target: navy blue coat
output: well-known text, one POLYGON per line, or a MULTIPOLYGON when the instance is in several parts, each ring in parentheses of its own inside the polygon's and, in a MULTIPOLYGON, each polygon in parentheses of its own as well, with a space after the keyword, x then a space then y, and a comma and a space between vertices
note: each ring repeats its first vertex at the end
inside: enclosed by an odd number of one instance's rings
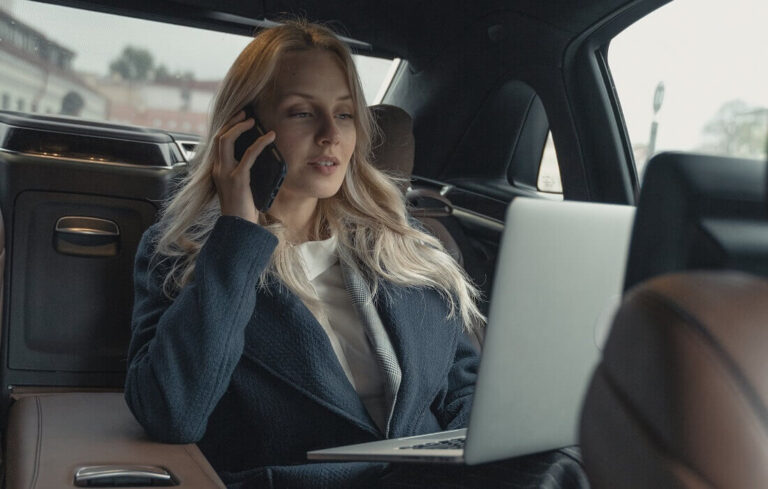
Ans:
MULTIPOLYGON (((236 217, 220 217, 196 261, 195 277, 172 302, 162 294, 161 283, 167 266, 151 261, 157 229, 151 227, 142 239, 135 262, 135 300, 125 393, 129 407, 151 437, 171 444, 196 442, 229 487, 359 487, 380 476, 385 464, 363 463, 308 463, 305 451, 384 438, 346 376, 322 327, 298 297, 277 284, 258 288, 258 277, 265 268, 277 242, 269 230, 236 217)), ((391 423, 392 438, 466 426, 476 375, 478 356, 456 319, 447 320, 447 303, 432 289, 398 286, 382 282, 376 306, 401 365, 402 378, 391 423)))

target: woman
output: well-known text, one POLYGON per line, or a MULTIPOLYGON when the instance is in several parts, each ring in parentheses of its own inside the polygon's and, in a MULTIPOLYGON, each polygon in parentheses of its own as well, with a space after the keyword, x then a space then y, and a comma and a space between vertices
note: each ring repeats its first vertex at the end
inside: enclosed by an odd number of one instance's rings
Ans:
POLYGON ((190 176, 165 209, 160 221, 145 234, 136 257, 135 302, 125 395, 130 408, 150 435, 164 442, 196 442, 229 487, 367 487, 384 474, 387 465, 366 463, 307 464, 306 450, 461 427, 466 424, 476 374, 477 354, 464 333, 484 322, 474 302, 479 293, 436 239, 410 224, 399 188, 369 163, 372 126, 349 50, 329 30, 313 24, 291 22, 262 32, 242 52, 225 77, 213 107, 208 140, 190 166, 190 176), (267 214, 256 210, 249 175, 258 154, 273 140, 287 162, 287 176, 267 214), (268 133, 252 144, 238 162, 234 156, 234 141, 255 123, 240 110, 249 104, 268 133))

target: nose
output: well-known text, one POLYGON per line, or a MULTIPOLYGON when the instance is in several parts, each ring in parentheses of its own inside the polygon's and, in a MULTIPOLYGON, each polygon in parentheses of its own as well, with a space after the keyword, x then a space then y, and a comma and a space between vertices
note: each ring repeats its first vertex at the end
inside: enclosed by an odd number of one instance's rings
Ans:
POLYGON ((319 118, 319 123, 317 129, 316 141, 321 146, 338 144, 340 140, 340 133, 336 123, 336 120, 332 114, 326 114, 319 118))

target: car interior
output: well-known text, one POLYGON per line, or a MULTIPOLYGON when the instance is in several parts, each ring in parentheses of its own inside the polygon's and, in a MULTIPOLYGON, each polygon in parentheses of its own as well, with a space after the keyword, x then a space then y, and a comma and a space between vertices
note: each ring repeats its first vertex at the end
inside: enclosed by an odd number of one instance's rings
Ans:
MULTIPOLYGON (((625 277, 625 294, 587 393, 581 417, 580 437, 586 470, 593 487, 759 487, 767 482, 765 433, 768 428, 768 385, 763 381, 767 285, 760 276, 768 274, 768 237, 765 160, 664 152, 651 158, 641 184, 618 97, 606 61, 611 40, 630 25, 673 0, 482 0, 475 2, 344 2, 157 0, 151 3, 119 0, 43 0, 51 4, 247 36, 256 29, 295 14, 326 21, 344 35, 353 49, 368 56, 401 59, 382 96, 369 107, 382 132, 374 147, 374 163, 399 181, 416 222, 437 237, 483 292, 482 311, 487 312, 489 299, 505 292, 491 290, 506 208, 516 196, 637 206, 625 277), (539 182, 542 154, 550 133, 555 145, 562 194, 542 190, 539 182)), ((122 400, 131 317, 133 259, 140 239, 186 173, 187 163, 201 138, 189 133, 51 114, 0 109, 0 303, 2 307, 0 423, 4 488, 179 486, 189 488, 225 487, 196 445, 168 445, 150 440, 122 400)), ((472 340, 482 349, 481 331, 472 340)))
POLYGON ((756 487, 766 481, 764 441, 766 390, 759 373, 764 369, 763 349, 765 344, 765 261, 767 212, 765 162, 679 153, 661 153, 650 160, 636 214, 625 274, 625 298, 617 312, 601 360, 593 374, 581 414, 580 440, 591 483, 595 488, 622 487, 756 487))

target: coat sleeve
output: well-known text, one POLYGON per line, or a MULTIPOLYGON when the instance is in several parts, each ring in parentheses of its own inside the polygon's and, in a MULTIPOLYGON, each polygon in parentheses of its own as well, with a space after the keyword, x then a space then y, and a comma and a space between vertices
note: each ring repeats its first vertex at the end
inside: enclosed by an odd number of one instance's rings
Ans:
POLYGON ((160 441, 172 443, 189 443, 198 441, 205 432, 209 415, 225 392, 244 348, 244 332, 256 304, 258 278, 265 268, 277 243, 276 237, 262 227, 236 217, 222 216, 218 220, 196 259, 194 278, 182 288, 172 302, 163 294, 162 285, 166 268, 154 258, 154 228, 145 233, 139 246, 134 269, 134 305, 125 389, 125 396, 128 406, 150 436, 160 441))
POLYGON ((479 361, 479 353, 465 332, 460 332, 453 363, 450 369, 440 396, 436 402, 434 410, 443 429, 448 430, 466 427, 468 422, 474 391, 479 361))

